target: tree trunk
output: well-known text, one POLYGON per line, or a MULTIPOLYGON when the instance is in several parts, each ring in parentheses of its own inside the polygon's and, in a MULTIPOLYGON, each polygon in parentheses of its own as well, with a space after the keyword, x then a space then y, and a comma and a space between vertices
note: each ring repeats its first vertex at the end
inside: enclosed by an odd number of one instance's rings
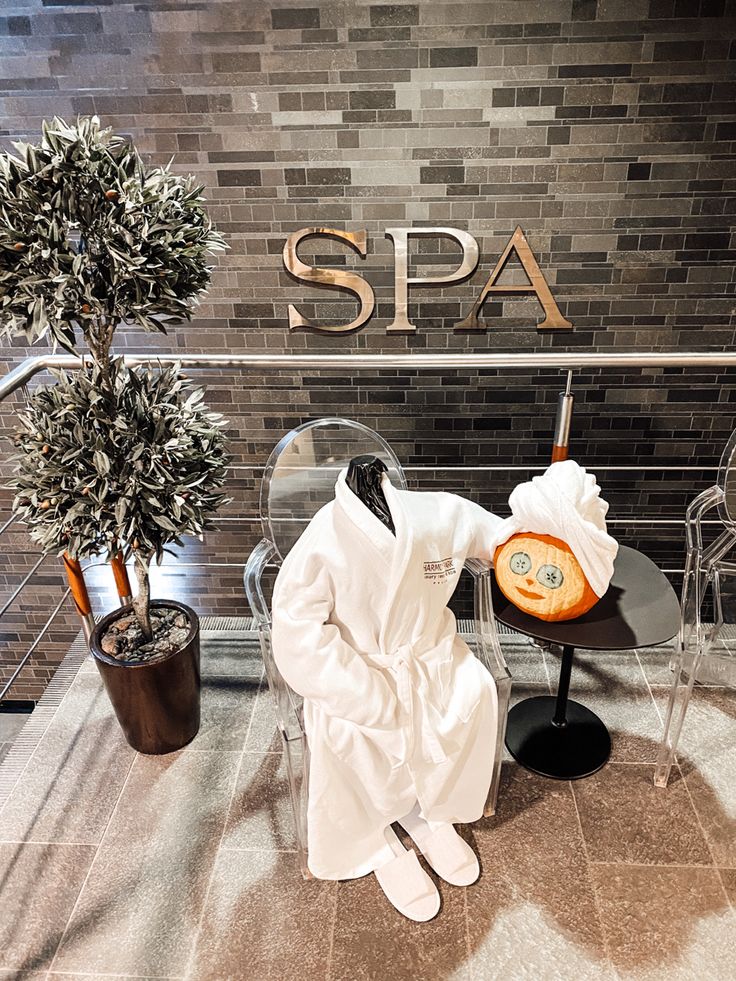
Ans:
POLYGON ((134 563, 138 585, 136 596, 132 599, 133 610, 146 642, 151 641, 153 636, 150 615, 150 596, 149 563, 140 553, 136 551, 134 563))

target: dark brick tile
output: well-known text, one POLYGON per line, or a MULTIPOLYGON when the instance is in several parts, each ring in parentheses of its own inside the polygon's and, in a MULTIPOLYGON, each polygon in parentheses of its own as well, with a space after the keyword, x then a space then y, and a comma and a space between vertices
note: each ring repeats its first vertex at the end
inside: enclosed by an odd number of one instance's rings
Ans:
POLYGON ((350 168, 307 168, 306 175, 308 185, 349 185, 351 182, 351 173, 350 168))
POLYGON ((419 5, 370 5, 370 23, 372 27, 390 27, 419 25, 419 5))
POLYGON ((594 64, 592 65, 561 65, 558 69, 558 76, 561 78, 577 78, 618 77, 629 77, 632 72, 632 66, 629 64, 594 64))
POLYGON ((84 35, 104 32, 101 14, 97 12, 89 12, 87 13, 71 13, 55 14, 53 18, 54 31, 57 36, 74 35, 84 35))
POLYGON ((0 36, 4 35, 11 36, 29 36, 31 33, 31 22, 29 16, 9 16, 7 17, 0 17, 0 36))
POLYGON ((325 109, 325 92, 302 92, 302 108, 306 111, 321 111, 325 109))
POLYGON ((461 48, 435 48, 430 51, 430 67, 469 67, 476 66, 478 62, 478 49, 473 47, 463 47, 461 48))
POLYGON ((719 122, 716 126, 716 141, 731 141, 736 140, 736 122, 719 122))
POLYGON ((515 105, 515 90, 511 88, 495 88, 492 93, 492 107, 510 107, 515 105))
POLYGON ((515 89, 515 101, 517 106, 536 106, 540 104, 540 91, 539 87, 531 86, 523 86, 515 89))
POLYGON ((703 41, 692 38, 684 41, 657 41, 654 45, 653 57, 654 61, 696 61, 701 59, 703 54, 703 41))
POLYGON ((320 29, 320 12, 318 7, 311 8, 291 9, 271 9, 271 22, 274 30, 287 29, 320 29))
POLYGON ((278 93, 278 103, 280 111, 300 111, 302 108, 302 97, 300 92, 289 92, 278 93))
POLYGON ((366 91, 361 90, 349 92, 349 105, 350 109, 360 110, 369 109, 391 109, 395 108, 395 93, 393 90, 377 91, 366 91))
POLYGON ((419 68, 419 51, 415 48, 386 48, 384 49, 366 49, 357 51, 357 68, 362 69, 396 69, 419 68))
POLYGON ((570 143, 570 126, 549 126, 547 132, 547 143, 550 145, 564 145, 570 143))
POLYGON ((627 171, 627 179, 630 181, 644 181, 649 180, 651 172, 651 163, 646 162, 644 163, 629 163, 627 171))
POLYGON ((711 233, 707 232, 692 233, 685 236, 685 249, 694 251, 720 249, 727 249, 730 243, 730 232, 711 233))
POLYGON ((219 186, 224 187, 248 186, 253 187, 261 185, 261 174, 260 170, 254 170, 218 170, 217 173, 219 186))
POLYGON ((425 184, 458 184, 464 182, 465 178, 465 168, 462 166, 424 166, 420 168, 420 183, 425 184))
POLYGON ((260 72, 261 68, 260 53, 247 51, 249 52, 219 53, 215 52, 212 56, 213 69, 215 72, 230 73, 243 73, 260 72))

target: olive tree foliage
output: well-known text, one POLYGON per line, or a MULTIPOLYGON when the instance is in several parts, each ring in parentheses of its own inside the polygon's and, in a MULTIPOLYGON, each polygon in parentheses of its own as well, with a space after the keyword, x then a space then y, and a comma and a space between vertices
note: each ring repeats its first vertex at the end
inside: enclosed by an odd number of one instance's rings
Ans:
POLYGON ((193 302, 211 280, 207 256, 226 247, 220 234, 215 231, 205 208, 200 185, 192 177, 173 174, 168 167, 146 169, 134 145, 110 129, 102 129, 98 117, 83 117, 70 124, 56 117, 44 125, 40 144, 14 142, 15 153, 0 154, 0 333, 25 336, 30 343, 45 337, 73 352, 81 331, 98 361, 106 361, 115 328, 124 320, 148 330, 164 331, 168 319, 190 319, 193 302))
POLYGON ((168 167, 147 169, 134 146, 90 116, 69 124, 58 118, 44 124, 40 144, 13 143, 15 153, 0 154, 0 336, 24 336, 30 343, 45 338, 74 353, 83 339, 92 356, 75 375, 57 373, 57 384, 36 390, 22 415, 16 433, 15 512, 31 526, 31 534, 45 552, 66 552, 77 559, 99 554, 134 556, 139 587, 135 610, 145 638, 151 639, 149 564, 184 535, 201 534, 212 512, 226 500, 220 492, 225 476, 224 420, 204 406, 201 390, 190 390, 175 365, 155 370, 130 369, 110 352, 115 330, 123 322, 164 333, 168 322, 190 318, 194 304, 210 282, 209 255, 226 247, 207 214, 200 185, 193 178, 174 174, 168 167))
POLYGON ((228 465, 222 415, 209 411, 203 401, 204 392, 182 379, 178 365, 169 365, 159 370, 126 367, 122 359, 113 359, 108 369, 112 392, 103 391, 100 365, 88 362, 78 373, 55 372, 57 383, 36 389, 21 412, 15 434, 14 511, 29 525, 31 536, 45 553, 66 553, 78 559, 105 553, 111 558, 121 551, 126 559, 134 555, 139 585, 135 610, 142 627, 150 635, 148 567, 153 556, 160 562, 169 544, 180 544, 183 536, 202 534, 214 513, 226 500, 222 492, 228 465))

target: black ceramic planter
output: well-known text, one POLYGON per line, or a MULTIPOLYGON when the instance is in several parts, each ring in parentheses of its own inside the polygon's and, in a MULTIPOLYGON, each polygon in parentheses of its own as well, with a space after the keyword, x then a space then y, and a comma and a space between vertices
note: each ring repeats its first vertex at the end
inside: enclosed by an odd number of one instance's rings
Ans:
POLYGON ((110 624, 132 610, 131 605, 118 609, 104 617, 95 627, 90 638, 90 647, 119 722, 130 745, 139 752, 147 754, 164 754, 179 749, 191 741, 197 733, 200 725, 200 665, 199 622, 196 613, 188 606, 172 600, 153 600, 151 606, 177 609, 188 617, 191 627, 187 640, 178 651, 150 662, 129 663, 117 660, 103 651, 100 644, 101 639, 110 624))

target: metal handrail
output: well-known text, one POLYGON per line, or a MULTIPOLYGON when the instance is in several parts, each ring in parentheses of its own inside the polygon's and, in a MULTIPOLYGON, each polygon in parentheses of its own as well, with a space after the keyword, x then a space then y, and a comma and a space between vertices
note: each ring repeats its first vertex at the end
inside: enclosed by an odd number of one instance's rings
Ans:
MULTIPOLYGON (((265 369, 304 368, 328 370, 394 368, 413 370, 462 369, 546 369, 693 367, 736 367, 736 352, 650 352, 588 353, 584 352, 514 353, 404 354, 250 354, 207 355, 191 354, 124 354, 125 363, 130 366, 162 363, 179 363, 184 367, 221 369, 244 368, 265 369)), ((39 373, 52 368, 79 369, 83 359, 69 355, 42 355, 26 359, 0 381, 0 402, 39 373)))
MULTIPOLYGON (((271 370, 298 369, 335 370, 355 369, 454 370, 548 369, 554 370, 674 367, 718 369, 736 367, 736 352, 689 352, 651 352, 589 353, 585 352, 414 354, 369 354, 365 353, 333 354, 231 354, 223 355, 147 353, 122 355, 127 366, 179 363, 183 368, 204 369, 271 370)), ((26 359, 0 379, 0 403, 38 374, 49 369, 77 370, 82 366, 84 359, 67 354, 34 356, 26 359)), ((71 593, 68 588, 47 622, 18 664, 12 676, 0 689, 0 700, 6 695, 71 593)), ((4 612, 17 598, 43 560, 43 556, 14 592, 0 613, 4 612)), ((238 563, 184 562, 180 565, 229 567, 238 563)), ((0 535, 14 522, 12 516, 0 529, 0 535)), ((669 523, 670 519, 654 519, 659 524, 669 523)), ((604 469, 632 469, 628 467, 604 467, 604 469)), ((664 469, 696 469, 668 467, 664 469)))

